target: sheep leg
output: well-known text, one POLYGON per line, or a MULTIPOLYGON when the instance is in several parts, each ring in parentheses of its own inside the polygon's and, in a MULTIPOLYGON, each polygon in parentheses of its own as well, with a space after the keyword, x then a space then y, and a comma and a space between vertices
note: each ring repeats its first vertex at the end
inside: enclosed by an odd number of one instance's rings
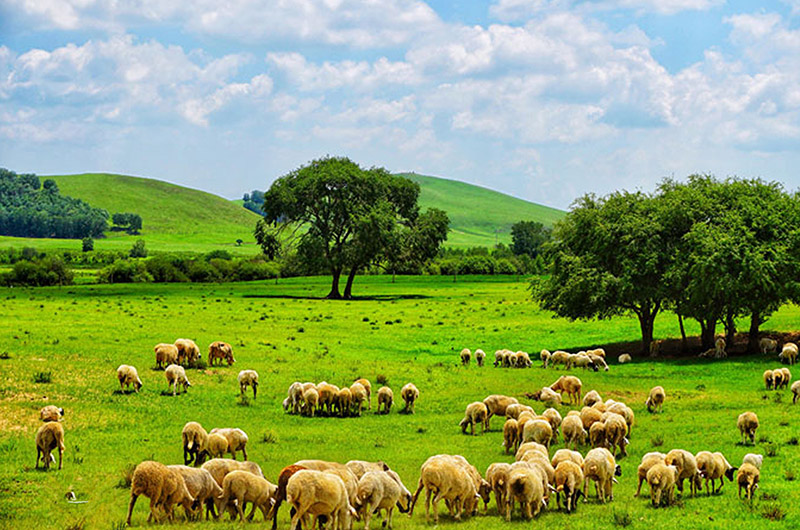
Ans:
POLYGON ((413 516, 413 511, 420 493, 423 488, 423 482, 421 477, 418 483, 418 487, 414 493, 411 500, 408 513, 409 517, 413 516))
POLYGON ((507 522, 510 522, 511 518, 511 514, 513 510, 514 502, 514 497, 513 495, 509 495, 508 499, 506 501, 505 509, 506 515, 505 513, 505 518, 507 522))
POLYGON ((364 505, 365 513, 365 530, 369 530, 369 526, 371 518, 372 512, 371 508, 370 510, 370 505, 368 500, 364 505))
POLYGON ((247 517, 247 521, 249 522, 253 520, 257 506, 256 507, 256 502, 252 502, 252 507, 250 512, 248 516, 247 517))
POLYGON ((303 521, 302 517, 305 513, 299 509, 292 515, 290 525, 290 529, 294 530, 299 528, 303 521))
POLYGON ((392 518, 393 514, 393 510, 394 506, 392 504, 387 510, 387 514, 385 520, 384 518, 383 526, 388 527, 389 530, 393 528, 392 518))
POLYGON ((230 451, 232 459, 235 460, 236 460, 236 451, 232 449, 230 451))
POLYGON ((247 455, 246 448, 244 445, 241 449, 242 451, 244 460, 247 461, 248 459, 247 455))
POLYGON ((134 506, 138 497, 138 495, 132 493, 131 495, 131 499, 129 503, 129 505, 126 522, 127 525, 130 526, 132 513, 134 506))
POLYGON ((58 449, 59 457, 59 462, 58 469, 61 470, 62 468, 63 449, 62 449, 60 445, 59 445, 58 449))
POLYGON ((37 445, 37 455, 35 468, 38 469, 39 467, 39 462, 41 458, 42 450, 37 445))

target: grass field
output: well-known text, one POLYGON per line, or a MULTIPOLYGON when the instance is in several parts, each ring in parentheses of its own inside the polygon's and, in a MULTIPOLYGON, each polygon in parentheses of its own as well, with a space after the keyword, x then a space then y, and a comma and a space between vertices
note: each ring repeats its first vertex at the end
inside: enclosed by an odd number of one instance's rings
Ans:
MULTIPOLYGON (((468 403, 492 393, 515 395, 541 412, 542 406, 521 396, 553 382, 563 371, 538 367, 522 370, 456 365, 462 347, 482 348, 490 354, 501 347, 537 352, 541 349, 571 349, 637 339, 639 325, 632 319, 570 323, 538 310, 528 299, 527 284, 492 278, 460 278, 458 283, 439 277, 390 278, 382 276, 359 278, 356 294, 365 298, 344 303, 320 300, 329 287, 327 278, 289 279, 279 283, 110 285, 0 290, 0 354, 0 367, 0 528, 17 529, 122 528, 130 493, 118 485, 127 467, 150 457, 166 463, 182 463, 181 430, 186 421, 197 420, 207 427, 239 426, 251 436, 247 452, 273 482, 283 466, 305 458, 385 460, 400 474, 409 490, 415 489, 421 462, 435 453, 463 454, 483 472, 490 463, 513 460, 501 450, 501 421, 495 418, 486 436, 461 436, 458 424, 468 403), (369 377, 376 393, 380 374, 396 392, 410 380, 422 391, 413 416, 367 414, 359 418, 305 418, 285 415, 280 406, 289 384, 296 380, 348 384, 357 377, 369 377), (225 340, 233 344, 237 363, 232 367, 188 371, 193 386, 186 395, 167 396, 163 373, 154 369, 153 344, 190 336, 204 349, 212 340, 225 340), (34 433, 39 426, 38 411, 45 403, 65 407, 66 452, 62 471, 34 471, 34 433), (236 374, 247 367, 260 372, 259 399, 248 406, 239 404, 236 374), (114 369, 122 362, 136 366, 145 385, 139 394, 119 395, 114 369), (52 371, 52 383, 34 383, 34 374, 52 371), (68 504, 64 495, 71 490, 86 504, 68 504)), ((637 415, 613 502, 603 506, 593 497, 570 516, 548 508, 533 524, 516 517, 510 524, 497 517, 493 500, 488 513, 455 524, 442 508, 441 526, 469 529, 521 528, 544 525, 575 530, 605 528, 664 529, 796 528, 800 523, 800 488, 794 478, 800 469, 798 414, 788 391, 765 393, 761 383, 761 371, 778 363, 759 356, 712 362, 690 359, 612 365, 608 373, 577 372, 586 390, 597 389, 603 397, 626 401, 637 415), (727 482, 719 496, 680 499, 674 507, 653 510, 646 497, 634 498, 637 466, 644 452, 675 449, 722 451, 737 467, 746 452, 770 452, 763 462, 761 487, 751 506, 737 498, 735 486, 727 482), (737 415, 746 409, 756 411, 761 421, 756 448, 738 446, 737 415), (668 392, 663 414, 649 415, 643 405, 649 388, 662 384, 668 392), (776 524, 762 514, 780 508, 786 517, 776 524)), ((786 306, 764 327, 783 330, 797 328, 799 309, 786 306)), ((396 529, 427 528, 422 504, 411 518, 395 513, 396 529)), ((675 319, 668 315, 657 320, 656 337, 677 335, 675 319)), ((145 526, 147 499, 138 501, 132 524, 145 526)), ((240 528, 226 521, 191 523, 192 528, 240 528)), ((286 508, 280 514, 280 529, 289 527, 286 508)))

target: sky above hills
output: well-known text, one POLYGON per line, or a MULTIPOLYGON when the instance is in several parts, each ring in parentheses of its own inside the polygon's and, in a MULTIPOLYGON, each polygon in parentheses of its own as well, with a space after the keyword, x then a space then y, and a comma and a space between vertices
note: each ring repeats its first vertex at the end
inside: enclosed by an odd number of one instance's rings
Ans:
POLYGON ((618 188, 651 190, 662 177, 707 173, 778 180, 794 191, 800 181, 800 0, 750 1, 699 0, 495 0, 490 2, 391 0, 0 0, 0 165, 21 172, 54 173, 109 171, 156 177, 234 198, 250 188, 264 188, 275 178, 315 157, 345 154, 360 163, 463 180, 563 209, 578 195, 589 192, 603 194, 618 188))

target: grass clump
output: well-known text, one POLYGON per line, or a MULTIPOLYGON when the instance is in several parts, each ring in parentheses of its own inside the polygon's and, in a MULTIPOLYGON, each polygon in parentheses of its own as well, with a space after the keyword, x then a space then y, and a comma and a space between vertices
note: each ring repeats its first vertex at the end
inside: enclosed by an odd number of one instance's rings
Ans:
POLYGON ((786 518, 786 512, 779 503, 772 502, 767 504, 762 507, 761 513, 762 517, 772 521, 780 521, 786 518))
POLYGON ((42 384, 48 384, 52 382, 52 372, 48 371, 42 371, 34 374, 33 379, 35 383, 42 384))
POLYGON ((629 512, 620 510, 614 510, 612 513, 612 521, 615 526, 624 528, 630 526, 632 523, 632 517, 629 512))

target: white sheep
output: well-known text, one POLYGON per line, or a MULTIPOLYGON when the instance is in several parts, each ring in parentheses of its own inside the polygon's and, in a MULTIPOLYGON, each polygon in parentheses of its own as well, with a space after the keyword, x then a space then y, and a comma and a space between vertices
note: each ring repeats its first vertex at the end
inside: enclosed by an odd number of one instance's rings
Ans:
POLYGON ((642 485, 646 480, 648 471, 656 464, 665 464, 666 454, 659 452, 650 452, 643 455, 642 460, 637 470, 638 480, 637 492, 633 496, 638 497, 640 493, 642 485))
POLYGON ((419 396, 419 391, 416 386, 412 383, 408 383, 402 387, 401 392, 401 397, 405 403, 404 408, 402 412, 410 413, 414 413, 414 406, 415 402, 419 396))
POLYGON ((174 344, 160 343, 153 348, 156 355, 156 365, 160 368, 172 364, 178 363, 178 350, 174 344))
POLYGON ((223 458, 229 449, 228 441, 226 437, 218 433, 209 434, 208 436, 206 444, 206 450, 212 458, 223 458))
POLYGON ((705 487, 708 495, 721 491, 724 482, 724 478, 728 478, 732 483, 734 479, 734 472, 738 469, 731 466, 723 454, 719 452, 711 453, 707 451, 700 451, 695 456, 697 464, 698 470, 705 481, 705 487), (721 484, 715 490, 714 481, 719 479, 721 484), (709 480, 711 484, 709 489, 709 480))
POLYGON ((365 523, 365 530, 368 530, 372 513, 379 513, 382 509, 387 513, 382 526, 391 529, 392 525, 392 516, 395 505, 403 512, 407 512, 410 507, 412 495, 403 484, 399 476, 393 471, 369 471, 361 477, 358 484, 358 491, 354 507, 357 513, 360 513, 365 523))
POLYGON ((626 353, 624 353, 618 356, 618 363, 620 364, 624 364, 632 362, 632 358, 630 354, 626 353))
POLYGON ((502 417, 506 416, 506 410, 509 405, 518 404, 518 400, 513 397, 495 394, 493 394, 486 397, 483 401, 487 409, 486 428, 488 429, 490 425, 490 418, 495 415, 502 417))
MULTIPOLYGON (((182 465, 171 465, 166 468, 177 471, 183 478, 187 489, 199 508, 206 504, 206 521, 208 518, 209 514, 214 514, 214 503, 223 492, 222 488, 218 484, 206 469, 189 467, 182 465)), ((186 504, 183 509, 187 510, 187 516, 196 514, 193 509, 189 511, 186 504)))
POLYGON ((553 434, 553 430, 549 421, 545 419, 536 419, 526 423, 524 426, 522 441, 525 442, 530 442, 532 441, 543 445, 549 449, 553 434))
POLYGON ((668 506, 672 504, 674 496, 674 489, 680 472, 676 466, 659 463, 651 467, 647 473, 647 481, 650 486, 651 494, 651 504, 655 507, 661 506, 663 502, 668 506))
POLYGON ((800 381, 796 381, 792 384, 791 389, 792 394, 793 392, 793 404, 796 404, 799 396, 800 396, 800 381))
POLYGON ((476 349, 475 352, 475 357, 478 367, 482 367, 484 364, 486 354, 485 353, 482 349, 476 349))
POLYGON ((683 481, 688 478, 689 482, 691 495, 694 497, 701 486, 701 478, 698 470, 695 456, 688 451, 680 449, 673 449, 668 453, 664 459, 664 464, 668 466, 675 466, 679 473, 676 479, 678 490, 683 494, 683 481))
POLYGON ((748 463, 759 469, 761 468, 763 461, 763 455, 759 454, 749 453, 743 457, 743 464, 748 463))
POLYGON ((475 423, 482 425, 482 433, 485 433, 488 427, 488 418, 487 420, 488 410, 486 406, 483 402, 472 402, 467 406, 464 417, 459 424, 464 435, 468 426, 472 435, 475 435, 475 423))
POLYGON ((455 520, 460 520, 464 514, 473 512, 480 497, 474 481, 465 467, 458 462, 452 455, 436 455, 429 458, 422 465, 418 486, 413 496, 409 516, 413 513, 414 507, 421 491, 426 489, 426 519, 428 519, 431 506, 431 495, 435 493, 432 504, 434 521, 438 525, 438 501, 443 500, 449 504, 449 508, 455 520))
POLYGON ((369 395, 364 385, 357 381, 352 384, 350 388, 352 399, 351 404, 353 412, 356 416, 361 416, 363 407, 363 402, 366 401, 369 403, 369 395))
POLYGON ((277 486, 264 479, 246 471, 233 470, 224 477, 222 488, 222 493, 219 497, 220 512, 226 508, 233 513, 237 513, 240 521, 244 522, 244 509, 247 502, 252 503, 252 508, 247 520, 251 520, 257 507, 266 519, 274 502, 277 486))
POLYGON ((173 396, 175 396, 177 391, 178 385, 183 385, 184 394, 187 391, 188 387, 192 386, 188 380, 183 366, 176 364, 171 364, 165 369, 165 374, 168 384, 168 388, 172 389, 173 396))
POLYGON ((614 457, 607 449, 601 447, 590 450, 587 454, 584 460, 583 468, 584 476, 584 497, 587 497, 588 482, 593 479, 596 483, 596 490, 599 500, 604 503, 608 500, 613 500, 613 485, 614 477, 622 475, 620 466, 616 464, 614 457))
POLYGON ((542 486, 543 482, 540 471, 534 467, 519 466, 515 468, 512 465, 512 469, 509 473, 505 496, 506 502, 506 521, 510 521, 515 500, 519 502, 525 518, 529 520, 538 515, 542 507, 545 503, 544 498, 544 490, 542 486))
POLYGON ((471 352, 468 348, 464 348, 460 353, 460 359, 463 366, 467 366, 470 364, 471 356, 471 352))
POLYGON ((178 354, 178 363, 182 364, 185 362, 190 363, 194 363, 201 359, 200 349, 194 341, 190 339, 178 339, 174 342, 174 346, 177 348, 178 354))
POLYGON ((240 388, 240 395, 244 395, 245 390, 248 386, 252 387, 253 391, 253 396, 256 400, 259 374, 254 370, 241 370, 238 375, 238 381, 240 388))
POLYGON ((208 435, 206 430, 197 422, 192 421, 186 423, 182 430, 182 443, 183 447, 184 461, 187 466, 193 462, 197 466, 201 465, 206 454, 208 443, 208 435))
POLYGON ((585 394, 583 398, 583 405, 589 407, 590 407, 596 403, 603 401, 599 393, 595 390, 591 390, 585 394))
POLYGON ((133 385, 134 391, 138 393, 142 386, 142 382, 135 367, 122 364, 117 369, 117 375, 122 391, 124 391, 126 387, 129 389, 133 385))
POLYGON ((299 414, 303 400, 302 398, 303 394, 303 384, 299 382, 295 382, 290 385, 287 394, 287 398, 284 400, 283 405, 284 410, 294 414, 299 414))
POLYGON ((508 418, 503 427, 503 446, 505 449, 505 453, 509 453, 516 450, 519 442, 518 435, 518 424, 516 420, 512 418, 508 418))
POLYGON ((209 435, 215 434, 219 434, 225 437, 228 443, 228 450, 231 454, 232 459, 236 461, 236 452, 242 450, 244 460, 248 460, 246 446, 249 440, 247 434, 242 430, 238 428, 215 428, 210 431, 209 435))
POLYGON ((542 362, 542 368, 546 368, 551 357, 551 353, 548 350, 544 349, 540 351, 540 358, 542 362))
POLYGON ((561 424, 561 428, 564 442, 567 447, 581 445, 585 443, 588 435, 583 426, 580 416, 573 415, 569 415, 564 418, 561 424))
POLYGON ((176 470, 167 468, 164 464, 153 461, 143 461, 135 468, 131 482, 131 493, 126 522, 130 527, 133 508, 139 496, 144 495, 150 499, 150 514, 148 518, 148 522, 158 518, 156 510, 159 506, 164 509, 169 520, 173 519, 173 504, 182 504, 187 511, 193 511, 197 509, 198 505, 188 490, 182 475, 176 470))
POLYGON ((751 445, 755 443, 754 436, 755 438, 755 433, 759 426, 758 416, 750 410, 739 415, 737 422, 737 426, 742 437, 743 445, 746 441, 746 437, 749 437, 751 445))
POLYGON ((743 463, 739 469, 737 474, 738 492, 740 499, 741 497, 743 488, 745 489, 747 500, 751 500, 753 492, 757 488, 760 477, 760 472, 759 468, 749 463, 743 463))
POLYGON ((382 386, 378 391, 377 400, 377 412, 375 413, 381 414, 381 406, 383 405, 383 414, 389 414, 393 403, 393 394, 392 389, 386 386, 382 386))
POLYGON ((47 405, 40 410, 40 420, 43 422, 60 421, 64 414, 64 409, 57 407, 53 405, 47 405))
POLYGON ((663 403, 665 399, 665 392, 663 386, 655 386, 650 390, 650 394, 645 403, 648 411, 652 413, 656 411, 663 411, 663 403))
POLYGON ((760 338, 759 344, 760 350, 762 354, 773 353, 777 350, 778 344, 776 340, 766 337, 760 338))
POLYGON ((784 344, 781 351, 779 355, 779 359, 783 361, 787 361, 791 365, 795 364, 797 360, 798 354, 798 346, 795 344, 790 342, 784 344))
POLYGON ((565 505, 567 513, 572 512, 577 506, 578 499, 583 493, 581 487, 584 481, 582 466, 570 460, 565 460, 558 463, 555 469, 555 486, 557 497, 557 504, 559 508, 561 504, 561 495, 563 494, 565 498, 565 505))

